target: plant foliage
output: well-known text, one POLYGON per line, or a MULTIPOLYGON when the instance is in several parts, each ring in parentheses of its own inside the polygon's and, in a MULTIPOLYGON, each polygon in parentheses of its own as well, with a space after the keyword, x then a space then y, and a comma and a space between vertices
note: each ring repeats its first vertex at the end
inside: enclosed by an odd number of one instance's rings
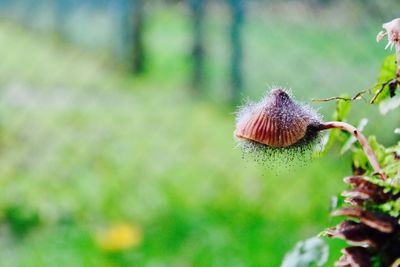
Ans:
MULTIPOLYGON (((333 237, 343 239, 352 245, 342 250, 343 256, 337 261, 336 266, 388 266, 392 267, 399 266, 400 258, 400 148, 400 142, 390 146, 386 147, 379 143, 379 139, 375 135, 368 136, 368 141, 382 167, 381 173, 375 173, 365 153, 354 137, 335 128, 330 132, 323 145, 322 151, 325 153, 336 143, 341 146, 341 153, 351 153, 351 160, 353 175, 343 179, 350 187, 335 198, 333 216, 339 216, 347 218, 338 225, 324 231, 320 236, 333 237)), ((359 93, 360 96, 367 92, 373 93, 370 103, 379 105, 380 111, 383 115, 400 107, 400 99, 398 92, 399 79, 396 75, 397 68, 395 55, 390 55, 384 60, 378 75, 377 82, 372 88, 359 93)), ((315 261, 318 257, 313 246, 308 250, 307 243, 314 238, 307 241, 298 243, 293 251, 286 256, 282 266, 320 266, 321 262, 315 261)), ((347 95, 331 98, 337 100, 337 106, 332 118, 337 121, 347 121, 352 104, 356 97, 350 98, 347 95)), ((368 123, 368 119, 364 118, 358 124, 358 130, 362 131, 368 123)), ((393 128, 393 134, 398 134, 400 130, 393 128)))

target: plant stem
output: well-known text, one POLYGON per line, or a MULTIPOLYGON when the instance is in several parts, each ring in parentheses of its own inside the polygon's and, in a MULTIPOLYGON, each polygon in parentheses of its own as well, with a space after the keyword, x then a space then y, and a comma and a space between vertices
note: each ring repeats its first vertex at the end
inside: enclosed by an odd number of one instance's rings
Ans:
POLYGON ((354 136, 358 141, 362 147, 375 173, 376 173, 380 174, 381 178, 385 181, 386 177, 381 171, 382 169, 376 156, 365 136, 356 128, 352 125, 344 122, 336 121, 332 121, 330 122, 326 122, 321 124, 320 126, 320 130, 324 130, 328 129, 337 128, 348 132, 354 136))
POLYGON ((396 78, 399 79, 400 77, 400 45, 396 44, 395 48, 396 50, 396 63, 397 67, 396 74, 396 78))

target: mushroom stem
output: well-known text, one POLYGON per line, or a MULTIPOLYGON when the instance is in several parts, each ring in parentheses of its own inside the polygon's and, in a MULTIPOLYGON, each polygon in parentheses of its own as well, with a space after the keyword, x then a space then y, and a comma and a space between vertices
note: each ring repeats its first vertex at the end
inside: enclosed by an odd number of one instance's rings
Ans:
POLYGON ((374 170, 374 172, 380 174, 381 178, 385 181, 386 177, 381 171, 382 169, 376 156, 365 136, 356 128, 352 125, 344 122, 336 121, 332 121, 330 122, 326 122, 321 124, 320 126, 320 130, 325 130, 329 129, 336 128, 346 131, 353 135, 358 141, 362 147, 371 165, 374 170))

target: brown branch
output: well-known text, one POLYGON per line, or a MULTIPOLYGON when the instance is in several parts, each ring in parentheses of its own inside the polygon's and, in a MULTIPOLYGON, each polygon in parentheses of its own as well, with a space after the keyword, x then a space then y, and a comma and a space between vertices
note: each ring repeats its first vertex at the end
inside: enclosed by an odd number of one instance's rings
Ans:
POLYGON ((386 85, 387 85, 391 82, 397 78, 394 78, 380 84, 377 84, 375 87, 378 85, 382 86, 381 87, 371 100, 370 103, 373 104, 376 100, 378 96, 382 93, 386 85))
POLYGON ((327 102, 335 100, 338 100, 351 101, 351 98, 341 97, 337 96, 335 97, 331 97, 323 99, 312 99, 313 102, 327 102))
POLYGON ((384 181, 386 179, 386 175, 382 173, 382 169, 376 156, 374 152, 368 142, 365 136, 356 128, 348 123, 336 121, 332 121, 330 122, 326 122, 320 125, 320 130, 324 130, 328 129, 337 128, 348 132, 354 136, 358 141, 363 149, 375 173, 379 174, 384 181))
POLYGON ((393 78, 381 83, 374 84, 376 85, 372 88, 367 89, 359 92, 354 95, 354 96, 350 98, 348 97, 344 97, 336 96, 323 99, 312 99, 313 102, 327 102, 336 100, 351 101, 357 100, 361 98, 363 98, 364 94, 365 94, 378 86, 380 86, 380 89, 378 90, 370 101, 370 104, 373 104, 376 100, 378 96, 382 93, 386 85, 387 85, 391 82, 396 80, 398 78, 393 78))
POLYGON ((352 101, 360 99, 364 94, 368 92, 368 90, 364 90, 357 93, 352 97, 350 98, 346 97, 334 96, 336 97, 331 97, 324 99, 312 99, 313 102, 326 102, 336 100, 352 101))

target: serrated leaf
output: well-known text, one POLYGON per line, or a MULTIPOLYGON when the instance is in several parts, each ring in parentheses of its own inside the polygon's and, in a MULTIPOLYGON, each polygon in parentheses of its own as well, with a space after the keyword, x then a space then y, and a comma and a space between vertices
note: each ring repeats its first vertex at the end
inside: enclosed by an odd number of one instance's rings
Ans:
POLYGON ((390 177, 392 177, 398 173, 400 169, 400 163, 398 160, 390 164, 388 164, 383 168, 383 172, 390 177))
POLYGON ((385 213, 389 213, 390 215, 394 217, 398 217, 400 213, 400 201, 398 200, 394 200, 392 201, 388 201, 376 207, 378 208, 385 213))
POLYGON ((366 171, 370 169, 369 162, 362 148, 357 148, 353 153, 352 157, 352 161, 353 167, 355 170, 362 170, 366 171))
POLYGON ((368 139, 368 141, 371 147, 375 153, 375 154, 377 157, 379 162, 383 162, 385 158, 386 153, 385 150, 386 150, 384 146, 383 146, 377 141, 376 136, 369 136, 368 139))
MULTIPOLYGON (((340 153, 343 154, 348 151, 357 140, 353 135, 350 135, 349 137, 344 144, 341 149, 340 153)), ((368 123, 368 119, 366 118, 362 118, 364 119, 361 119, 357 127, 357 128, 359 131, 363 131, 365 127, 368 123)))
POLYGON ((316 237, 314 237, 303 241, 298 242, 293 250, 287 253, 282 263, 281 267, 299 267, 322 266, 327 262, 329 251, 327 246, 323 240, 316 237))

